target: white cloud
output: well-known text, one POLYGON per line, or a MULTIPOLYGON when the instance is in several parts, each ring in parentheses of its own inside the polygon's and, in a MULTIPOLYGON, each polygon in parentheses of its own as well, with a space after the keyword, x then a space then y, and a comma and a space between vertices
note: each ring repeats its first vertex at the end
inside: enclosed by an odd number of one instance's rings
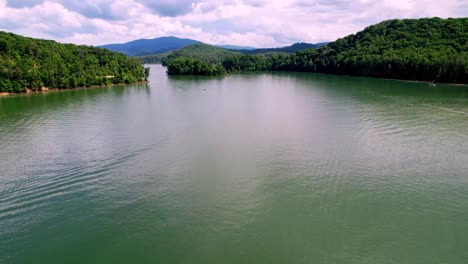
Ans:
POLYGON ((297 42, 313 42, 330 41, 358 31, 369 25, 391 18, 444 17, 452 17, 463 16, 468 7, 467 1, 458 0, 446 0, 442 2, 429 0, 385 0, 381 1, 359 0, 352 1, 344 0, 238 0, 234 1, 220 0, 182 0, 176 1, 118 0, 0 0, 0 30, 8 31, 34 37, 54 39, 58 41, 95 45, 128 41, 140 38, 150 38, 173 35, 180 37, 192 38, 213 44, 221 43, 262 47, 284 46, 297 42))

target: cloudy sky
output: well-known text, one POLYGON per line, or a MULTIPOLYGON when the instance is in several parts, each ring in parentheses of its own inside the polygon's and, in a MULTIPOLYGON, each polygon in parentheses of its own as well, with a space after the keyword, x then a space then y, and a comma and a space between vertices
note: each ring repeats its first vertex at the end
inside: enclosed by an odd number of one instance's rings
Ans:
POLYGON ((468 0, 117 0, 116 0, 0 0, 0 30, 6 31, 33 37, 52 39, 62 42, 96 45, 112 43, 121 43, 140 38, 153 38, 163 36, 173 36, 191 38, 212 44, 229 44, 259 47, 272 47, 283 46, 298 42, 308 42, 313 43, 333 40, 358 31, 369 25, 391 18, 448 17, 462 17, 468 15, 468 0))

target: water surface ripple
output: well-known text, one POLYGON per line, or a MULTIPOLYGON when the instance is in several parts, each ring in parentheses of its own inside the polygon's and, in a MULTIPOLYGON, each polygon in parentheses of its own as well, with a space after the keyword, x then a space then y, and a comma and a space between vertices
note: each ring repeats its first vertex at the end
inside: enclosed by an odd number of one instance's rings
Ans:
POLYGON ((304 73, 280 73, 236 74, 225 77, 167 77, 162 66, 153 65, 151 81, 148 85, 134 85, 1 97, 0 105, 0 263, 422 263, 468 263, 468 88, 445 85, 433 87, 420 83, 304 73))

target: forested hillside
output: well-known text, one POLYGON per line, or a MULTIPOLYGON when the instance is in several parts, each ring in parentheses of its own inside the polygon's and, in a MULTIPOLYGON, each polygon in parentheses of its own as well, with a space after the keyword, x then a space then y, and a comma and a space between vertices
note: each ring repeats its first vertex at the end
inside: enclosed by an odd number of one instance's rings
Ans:
POLYGON ((216 63, 220 63, 228 57, 239 53, 214 46, 206 44, 194 44, 189 46, 188 46, 181 49, 173 52, 169 55, 161 59, 164 66, 169 61, 178 58, 183 58, 199 60, 205 62, 216 63))
POLYGON ((147 78, 149 74, 149 69, 145 70, 138 59, 129 58, 124 55, 104 49, 86 46, 79 46, 71 44, 62 44, 52 41, 28 38, 10 33, 0 32, 0 92, 24 92, 28 89, 39 90, 43 87, 55 89, 60 89, 135 82, 141 81, 147 78))
POLYGON ((289 46, 278 48, 267 48, 257 49, 253 48, 245 49, 240 49, 241 47, 229 45, 218 46, 214 46, 206 44, 197 44, 188 46, 179 50, 160 54, 137 56, 145 63, 163 63, 165 66, 169 60, 182 57, 201 60, 215 63, 219 63, 230 56, 234 55, 249 54, 255 54, 269 56, 276 53, 293 53, 307 49, 320 47, 326 45, 326 43, 313 44, 303 43, 297 43, 289 46), (232 48, 237 47, 239 48, 232 48))
POLYGON ((173 53, 173 51, 172 51, 164 53, 151 55, 139 56, 134 57, 138 59, 143 63, 146 64, 161 64, 163 60, 165 60, 166 57, 173 53))
POLYGON ((168 67, 167 73, 170 75, 222 75, 226 73, 226 71, 221 64, 217 63, 213 63, 197 59, 182 57, 181 57, 170 60, 167 65, 168 67))
POLYGON ((323 46, 327 44, 325 43, 314 44, 306 43, 295 43, 294 45, 277 48, 267 48, 253 49, 249 49, 237 50, 240 52, 247 54, 253 54, 272 53, 293 53, 304 50, 309 49, 318 48, 323 46))
POLYGON ((224 59, 221 63, 226 72, 245 71, 304 71, 388 78, 455 83, 468 83, 468 18, 447 19, 433 18, 419 19, 389 20, 369 27, 359 32, 337 40, 317 49, 309 49, 290 54, 246 55, 232 54, 224 59))
POLYGON ((468 18, 449 19, 430 18, 432 19, 419 19, 389 20, 367 28, 357 34, 348 36, 331 43, 317 50, 307 50, 296 54, 296 65, 298 70, 315 71, 328 73, 358 75, 416 80, 468 83, 468 18))

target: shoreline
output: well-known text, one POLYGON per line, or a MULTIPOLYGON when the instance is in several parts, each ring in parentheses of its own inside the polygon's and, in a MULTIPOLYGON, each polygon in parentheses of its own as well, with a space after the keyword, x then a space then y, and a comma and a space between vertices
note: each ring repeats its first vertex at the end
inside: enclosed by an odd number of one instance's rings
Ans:
MULTIPOLYGON (((413 80, 397 79, 387 78, 369 77, 372 78, 387 80, 394 80, 406 82, 415 83, 422 83, 431 84, 431 82, 427 81, 413 80)), ((452 83, 438 82, 433 83, 437 86, 439 84, 447 85, 458 86, 468 86, 468 84, 458 83, 452 83)), ((350 76, 352 76, 351 74, 350 76)))
MULTIPOLYGON (((359 75, 336 74, 332 73, 317 72, 299 71, 240 71, 238 72, 234 72, 234 74, 238 73, 242 74, 243 73, 266 73, 277 72, 292 73, 290 72, 297 73, 311 73, 322 74, 338 76, 343 76, 361 78, 370 78, 383 80, 398 81, 413 83, 420 83, 431 84, 431 81, 417 80, 400 79, 396 78, 387 78, 371 76, 359 75)), ((462 87, 468 87, 468 84, 460 83, 435 82, 436 87, 439 84, 462 87)), ((228 73, 225 75, 220 75, 223 76, 227 76, 233 73, 228 73)), ((172 75, 175 76, 183 76, 181 75, 172 75)), ((202 76, 200 75, 191 75, 194 76, 202 76)), ((209 75, 212 76, 218 76, 216 75, 209 75)))
MULTIPOLYGON (((338 76, 342 76, 360 78, 370 78, 384 80, 395 81, 399 81, 413 83, 420 83, 431 84, 431 81, 416 80, 412 80, 393 78, 385 78, 372 76, 356 75, 337 74, 331 73, 316 72, 298 71, 270 71, 243 71, 229 72, 224 74, 218 75, 214 75, 192 74, 167 74, 168 77, 175 76, 181 76, 204 77, 224 77, 232 75, 241 74, 247 74, 270 73, 303 73, 307 74, 311 73, 318 74, 322 74, 338 76)), ((447 85, 461 87, 468 87, 468 84, 460 83, 435 82, 435 86, 440 85, 447 85)))
POLYGON ((92 89, 110 87, 121 85, 142 84, 149 83, 149 81, 143 81, 139 82, 135 82, 127 84, 128 83, 123 83, 104 85, 96 85, 80 87, 72 88, 65 88, 61 89, 57 88, 43 87, 40 89, 35 91, 31 89, 27 88, 25 92, 0 92, 0 97, 2 97, 14 95, 25 95, 32 94, 45 93, 54 92, 69 91, 73 90, 92 89))

